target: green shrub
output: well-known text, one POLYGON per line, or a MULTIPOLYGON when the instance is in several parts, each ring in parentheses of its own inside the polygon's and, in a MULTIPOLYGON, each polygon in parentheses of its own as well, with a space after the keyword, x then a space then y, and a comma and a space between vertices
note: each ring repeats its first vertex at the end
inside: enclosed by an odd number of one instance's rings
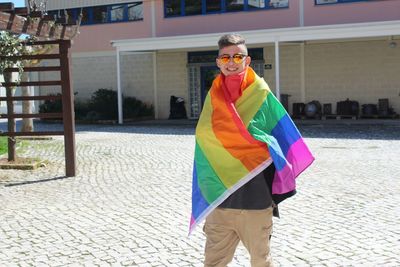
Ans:
POLYGON ((89 106, 90 111, 93 111, 99 114, 101 120, 102 119, 108 120, 113 119, 117 119, 118 115, 118 99, 117 92, 109 89, 106 89, 102 88, 94 92, 92 96, 90 101, 89 106))
MULTIPOLYGON (((80 120, 94 121, 103 120, 116 120, 118 117, 118 96, 116 91, 102 88, 94 92, 91 97, 90 101, 75 100, 75 119, 80 120)), ((143 117, 154 117, 154 109, 152 105, 148 105, 139 100, 134 97, 123 97, 123 111, 125 119, 133 119, 143 117)), ((43 113, 56 112, 62 112, 62 103, 60 98, 56 100, 47 100, 39 106, 39 112, 43 113)))
POLYGON ((76 99, 74 105, 75 115, 75 119, 78 120, 84 120, 86 117, 89 111, 90 111, 89 104, 87 101, 77 100, 76 99))
MULTIPOLYGON (((39 113, 57 113, 62 112, 62 102, 61 98, 59 99, 57 99, 45 100, 43 104, 39 105, 39 113)), ((61 96, 61 94, 49 94, 49 96, 61 96)))
POLYGON ((123 112, 124 118, 129 119, 143 117, 154 116, 154 110, 152 105, 148 105, 137 99, 133 97, 125 97, 123 103, 123 112))

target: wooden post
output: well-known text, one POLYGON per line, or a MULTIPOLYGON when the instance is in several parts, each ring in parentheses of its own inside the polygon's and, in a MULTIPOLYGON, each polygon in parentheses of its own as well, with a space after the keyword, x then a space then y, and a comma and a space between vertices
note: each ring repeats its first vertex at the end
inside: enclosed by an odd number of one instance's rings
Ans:
MULTIPOLYGON (((7 86, 5 87, 6 91, 7 104, 8 126, 8 132, 12 134, 16 132, 16 129, 15 120, 12 116, 14 115, 14 104, 12 98, 13 94, 12 89, 13 91, 13 87, 7 86)), ((9 135, 8 138, 8 161, 15 161, 16 149, 16 145, 15 136, 9 135)), ((12 82, 12 73, 7 73, 5 72, 3 76, 6 84, 12 82)))
POLYGON ((71 40, 60 40, 59 46, 60 54, 61 78, 63 115, 64 135, 65 158, 66 170, 66 176, 71 177, 76 175, 76 167, 75 144, 75 130, 74 109, 73 92, 70 77, 70 53, 69 49, 71 45, 71 40))

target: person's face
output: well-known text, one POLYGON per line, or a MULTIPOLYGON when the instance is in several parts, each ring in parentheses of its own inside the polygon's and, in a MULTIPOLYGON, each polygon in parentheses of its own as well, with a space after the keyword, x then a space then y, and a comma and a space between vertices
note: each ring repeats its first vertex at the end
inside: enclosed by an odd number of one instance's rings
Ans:
POLYGON ((216 61, 217 65, 221 71, 225 76, 234 75, 244 71, 247 66, 249 66, 251 59, 247 54, 247 51, 245 45, 234 45, 223 48, 219 50, 219 55, 216 61))

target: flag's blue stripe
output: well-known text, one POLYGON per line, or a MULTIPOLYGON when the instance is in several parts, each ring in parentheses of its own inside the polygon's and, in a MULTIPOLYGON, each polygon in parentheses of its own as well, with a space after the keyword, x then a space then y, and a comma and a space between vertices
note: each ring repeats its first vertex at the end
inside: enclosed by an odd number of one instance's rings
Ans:
POLYGON ((299 132, 291 119, 288 114, 285 114, 279 121, 276 125, 272 131, 272 135, 276 138, 280 148, 281 149, 284 156, 286 157, 291 145, 301 138, 301 136, 299 132))
POLYGON ((196 220, 199 216, 209 205, 202 195, 202 193, 198 185, 197 174, 196 166, 196 162, 194 162, 193 166, 193 172, 192 193, 192 215, 196 220))

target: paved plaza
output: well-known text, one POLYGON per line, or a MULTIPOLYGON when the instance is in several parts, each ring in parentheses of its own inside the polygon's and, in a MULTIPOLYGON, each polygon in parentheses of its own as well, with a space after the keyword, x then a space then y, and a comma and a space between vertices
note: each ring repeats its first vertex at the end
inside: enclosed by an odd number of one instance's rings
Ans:
MULTIPOLYGON (((0 266, 202 266, 205 237, 200 227, 189 237, 188 228, 190 213, 191 179, 194 145, 194 124, 180 125, 154 125, 138 124, 128 126, 78 125, 76 136, 78 176, 68 178, 64 177, 64 153, 62 137, 56 137, 51 140, 30 141, 22 146, 18 154, 47 160, 46 166, 34 171, 0 170, 0 266)), ((281 219, 274 219, 274 231, 272 239, 272 253, 276 266, 400 266, 400 123, 380 124, 335 124, 316 122, 298 125, 316 158, 315 163, 298 178, 298 194, 280 204, 281 219)), ((244 248, 240 245, 230 266, 250 266, 248 255, 244 248)), ((61 125, 38 123, 36 129, 58 129, 61 125)))

